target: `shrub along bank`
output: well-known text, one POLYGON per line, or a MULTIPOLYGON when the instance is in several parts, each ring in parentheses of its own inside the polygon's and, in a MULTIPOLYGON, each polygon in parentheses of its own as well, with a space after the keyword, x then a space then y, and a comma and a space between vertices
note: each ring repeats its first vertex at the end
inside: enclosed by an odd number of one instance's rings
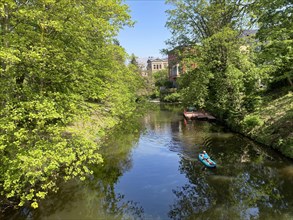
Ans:
POLYGON ((254 140, 267 146, 270 146, 279 151, 283 154, 288 157, 293 158, 293 93, 289 91, 288 93, 278 96, 274 94, 267 96, 262 105, 258 107, 256 111, 248 114, 239 122, 234 120, 228 120, 228 125, 233 129, 254 140))

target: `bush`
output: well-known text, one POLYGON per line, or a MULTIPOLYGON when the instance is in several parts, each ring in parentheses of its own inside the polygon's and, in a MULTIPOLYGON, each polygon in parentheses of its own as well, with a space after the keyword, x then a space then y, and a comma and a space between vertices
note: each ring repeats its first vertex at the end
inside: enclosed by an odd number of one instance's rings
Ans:
POLYGON ((151 99, 155 99, 159 97, 160 95, 160 91, 156 89, 151 95, 150 97, 151 99))
POLYGON ((245 98, 244 105, 247 110, 247 111, 252 112, 259 108, 262 104, 262 98, 259 96, 249 96, 245 98))
POLYGON ((257 115, 249 115, 247 116, 243 119, 242 124, 245 130, 251 130, 258 126, 262 126, 264 123, 262 119, 257 115))
POLYGON ((172 88, 173 87, 173 83, 171 81, 167 80, 164 82, 164 86, 167 88, 172 88))
POLYGON ((168 102, 177 102, 181 101, 181 97, 179 93, 175 92, 176 93, 172 93, 168 95, 167 94, 164 98, 163 96, 163 101, 168 102))

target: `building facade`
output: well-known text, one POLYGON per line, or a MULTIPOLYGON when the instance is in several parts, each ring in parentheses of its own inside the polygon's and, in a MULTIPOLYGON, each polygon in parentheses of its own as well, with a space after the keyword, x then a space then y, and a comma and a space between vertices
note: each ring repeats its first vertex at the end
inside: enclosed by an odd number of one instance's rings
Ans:
POLYGON ((151 56, 147 61, 147 71, 149 71, 151 73, 157 72, 158 71, 163 70, 168 68, 168 59, 152 58, 151 56))
POLYGON ((185 59, 185 57, 187 57, 194 56, 196 53, 194 49, 186 47, 178 47, 168 53, 168 71, 169 79, 173 84, 174 87, 178 87, 176 82, 180 75, 186 73, 186 72, 196 68, 197 64, 192 61, 191 62, 189 61, 193 59, 185 59), (177 54, 181 54, 181 58, 179 55, 177 54))
POLYGON ((173 84, 174 87, 176 87, 176 81, 180 74, 179 68, 180 68, 179 64, 179 60, 175 54, 172 51, 168 53, 168 71, 169 79, 173 84))

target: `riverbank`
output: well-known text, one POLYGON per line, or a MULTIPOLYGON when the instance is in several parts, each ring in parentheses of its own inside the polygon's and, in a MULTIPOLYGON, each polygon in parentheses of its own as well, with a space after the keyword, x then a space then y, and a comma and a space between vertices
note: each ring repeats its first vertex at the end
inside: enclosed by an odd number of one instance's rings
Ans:
POLYGON ((242 121, 238 122, 233 121, 229 121, 228 126, 240 133, 260 143, 273 148, 279 151, 284 155, 292 159, 293 159, 293 95, 292 91, 280 91, 282 92, 268 94, 263 101, 263 103, 252 113, 246 115, 242 121))

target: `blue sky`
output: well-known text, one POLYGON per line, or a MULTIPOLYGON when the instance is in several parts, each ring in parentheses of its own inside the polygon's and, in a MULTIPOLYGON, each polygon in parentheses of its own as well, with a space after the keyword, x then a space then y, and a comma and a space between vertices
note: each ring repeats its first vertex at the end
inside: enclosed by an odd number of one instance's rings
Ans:
POLYGON ((165 26, 167 16, 165 12, 170 6, 165 4, 165 0, 127 0, 123 2, 129 6, 131 11, 132 20, 137 22, 132 29, 127 27, 125 29, 121 30, 119 36, 118 34, 118 39, 121 45, 121 46, 125 48, 128 54, 135 54, 136 56, 141 58, 153 56, 154 57, 164 57, 160 52, 160 50, 166 48, 165 42, 171 35, 169 30, 165 26))

